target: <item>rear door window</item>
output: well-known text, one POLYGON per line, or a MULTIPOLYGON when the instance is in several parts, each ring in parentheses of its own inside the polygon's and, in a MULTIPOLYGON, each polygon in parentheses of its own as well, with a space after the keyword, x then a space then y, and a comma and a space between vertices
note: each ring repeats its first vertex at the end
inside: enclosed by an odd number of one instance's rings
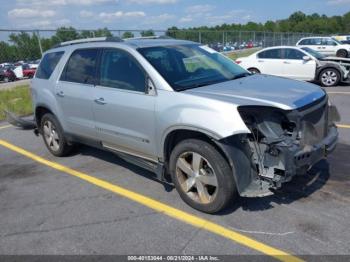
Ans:
POLYGON ((312 38, 314 39, 310 39, 310 45, 322 45, 322 38, 312 38))
POLYGON ((52 73, 55 69, 62 56, 65 53, 62 51, 58 52, 48 53, 42 58, 42 60, 37 70, 35 78, 45 79, 49 79, 52 73))
POLYGON ((60 80, 65 81, 86 84, 95 84, 96 62, 97 59, 98 49, 79 49, 75 50, 69 59, 61 76, 60 80))
POLYGON ((276 48, 278 49, 272 49, 264 51, 258 54, 258 58, 271 59, 282 59, 282 49, 276 48))
POLYGON ((285 59, 298 60, 302 60, 305 55, 300 51, 295 49, 287 48, 285 49, 284 50, 284 57, 285 59))

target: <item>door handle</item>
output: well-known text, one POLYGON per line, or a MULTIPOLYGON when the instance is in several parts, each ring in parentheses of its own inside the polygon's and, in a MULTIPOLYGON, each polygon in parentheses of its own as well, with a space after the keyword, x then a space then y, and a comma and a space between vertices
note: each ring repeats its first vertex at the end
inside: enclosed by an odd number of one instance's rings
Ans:
POLYGON ((56 95, 60 97, 64 97, 64 92, 63 91, 59 91, 55 93, 57 94, 56 95))
POLYGON ((264 60, 258 60, 259 64, 260 63, 264 62, 264 60))
POLYGON ((94 99, 95 103, 102 105, 106 104, 105 100, 103 100, 105 99, 101 97, 102 98, 95 99, 95 101, 94 99))
POLYGON ((290 64, 290 62, 286 61, 282 62, 285 64, 290 64))

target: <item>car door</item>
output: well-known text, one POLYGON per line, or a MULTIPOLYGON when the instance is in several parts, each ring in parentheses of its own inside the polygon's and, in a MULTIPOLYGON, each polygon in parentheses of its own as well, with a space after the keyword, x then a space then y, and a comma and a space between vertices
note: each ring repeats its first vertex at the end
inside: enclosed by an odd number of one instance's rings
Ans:
POLYGON ((333 40, 329 38, 323 38, 322 42, 324 47, 323 52, 323 54, 328 55, 335 55, 337 51, 338 47, 338 44, 333 40))
POLYGON ((96 133, 94 119, 92 109, 93 94, 95 81, 96 67, 96 61, 98 52, 98 49, 76 49, 71 55, 63 70, 60 78, 57 83, 55 92, 60 109, 64 119, 66 132, 88 138, 96 138, 96 133))
POLYGON ((297 49, 293 48, 284 48, 283 53, 283 64, 284 76, 290 78, 300 80, 313 80, 315 76, 316 68, 316 61, 314 60, 309 56, 305 53, 297 49), (304 60, 303 58, 305 57, 309 57, 310 59, 308 60, 304 60))
POLYGON ((323 42, 323 38, 315 38, 311 39, 311 45, 309 46, 310 48, 323 54, 325 54, 326 50, 326 46, 324 40, 323 42))
POLYGON ((283 76, 283 68, 282 53, 282 49, 280 48, 275 48, 271 49, 265 50, 257 54, 257 68, 261 73, 266 74, 281 76, 283 76))
POLYGON ((146 93, 146 82, 148 82, 148 77, 139 63, 127 52, 120 49, 113 48, 103 50, 100 60, 100 64, 98 70, 99 82, 94 91, 94 100, 93 107, 94 115, 98 136, 104 147, 149 159, 156 160, 155 131, 155 95, 146 93))

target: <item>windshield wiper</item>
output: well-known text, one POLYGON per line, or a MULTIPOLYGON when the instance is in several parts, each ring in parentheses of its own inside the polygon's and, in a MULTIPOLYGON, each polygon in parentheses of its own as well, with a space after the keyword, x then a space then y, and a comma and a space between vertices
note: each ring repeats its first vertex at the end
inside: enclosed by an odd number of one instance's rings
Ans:
POLYGON ((185 86, 181 86, 176 88, 177 91, 184 91, 184 90, 196 88, 205 86, 218 83, 222 81, 219 80, 211 80, 213 81, 209 81, 200 83, 195 83, 191 85, 185 86))
POLYGON ((253 74, 246 72, 242 73, 236 75, 229 80, 233 80, 249 76, 250 76, 253 74))

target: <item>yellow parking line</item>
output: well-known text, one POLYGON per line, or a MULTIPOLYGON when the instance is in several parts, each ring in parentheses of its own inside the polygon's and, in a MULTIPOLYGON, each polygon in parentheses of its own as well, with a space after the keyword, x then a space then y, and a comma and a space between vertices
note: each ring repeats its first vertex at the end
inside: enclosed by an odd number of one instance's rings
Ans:
POLYGON ((350 95, 350 92, 346 92, 336 91, 330 91, 326 93, 329 94, 345 94, 350 95))
POLYGON ((11 127, 13 125, 3 125, 5 126, 0 126, 0 130, 3 129, 11 127))
POLYGON ((191 214, 180 210, 148 197, 121 187, 119 186, 86 174, 82 172, 67 167, 56 162, 50 161, 14 145, 3 140, 0 140, 0 145, 8 149, 18 153, 44 165, 81 179, 87 182, 122 196, 159 212, 196 227, 206 230, 215 234, 234 241, 242 245, 258 251, 282 261, 304 261, 299 258, 288 253, 260 242, 210 221, 191 214))
POLYGON ((341 124, 337 124, 337 127, 342 128, 350 128, 350 125, 341 124))

